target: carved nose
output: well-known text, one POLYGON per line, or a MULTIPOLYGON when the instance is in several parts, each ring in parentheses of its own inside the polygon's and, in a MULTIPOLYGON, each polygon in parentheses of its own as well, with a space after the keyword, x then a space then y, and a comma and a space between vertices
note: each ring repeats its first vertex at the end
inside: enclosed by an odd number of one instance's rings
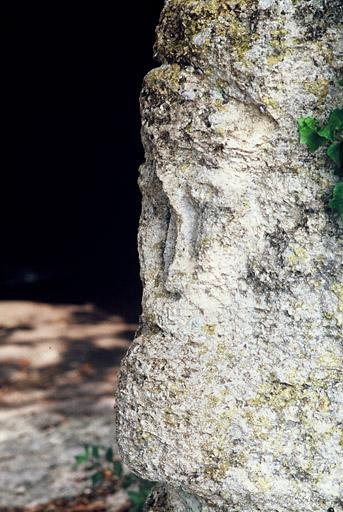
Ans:
POLYGON ((199 215, 197 209, 192 200, 186 192, 180 189, 176 198, 173 198, 173 204, 169 204, 170 215, 164 253, 164 264, 165 288, 171 293, 180 293, 184 287, 184 283, 188 281, 193 272, 195 262, 194 257, 197 234, 198 217, 199 215))
POLYGON ((171 293, 178 293, 182 291, 185 281, 187 281, 193 270, 194 264, 190 256, 189 248, 187 245, 186 227, 184 222, 173 215, 170 222, 165 252, 165 288, 171 293))

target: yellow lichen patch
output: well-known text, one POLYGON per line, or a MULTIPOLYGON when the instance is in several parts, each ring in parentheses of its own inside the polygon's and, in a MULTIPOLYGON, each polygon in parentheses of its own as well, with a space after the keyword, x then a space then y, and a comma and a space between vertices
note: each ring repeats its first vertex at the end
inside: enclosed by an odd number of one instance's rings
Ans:
POLYGON ((288 262, 289 262, 291 266, 295 266, 300 263, 305 263, 308 258, 307 250, 302 247, 298 246, 293 248, 293 255, 288 256, 288 262))
POLYGON ((303 84, 306 91, 316 96, 319 104, 324 102, 329 91, 329 84, 328 80, 324 79, 318 79, 316 80, 306 80, 303 84))
POLYGON ((180 167, 180 171, 183 172, 187 171, 189 170, 191 165, 189 164, 191 163, 183 163, 180 167))
POLYGON ((319 186, 322 190, 326 190, 331 186, 331 182, 328 179, 321 176, 316 176, 318 177, 314 177, 314 179, 319 186))
POLYGON ((323 56, 323 57, 327 63, 331 65, 334 61, 334 53, 332 49, 326 45, 319 41, 315 41, 316 49, 316 53, 323 56))
POLYGON ((164 412, 164 423, 169 426, 174 427, 178 424, 177 419, 173 413, 170 409, 166 409, 164 412))
POLYGON ((156 317, 154 313, 152 312, 148 312, 144 314, 144 320, 146 324, 152 326, 156 325, 156 317))
POLYGON ((216 365, 218 361, 218 358, 216 357, 210 357, 206 362, 205 366, 209 369, 210 373, 212 373, 213 369, 216 368, 216 365))
POLYGON ((220 355, 224 355, 226 350, 226 347, 224 342, 219 342, 217 346, 216 352, 220 355))
POLYGON ((267 106, 269 106, 277 110, 281 108, 280 107, 279 104, 277 100, 273 98, 268 96, 264 96, 262 99, 263 103, 267 106))
POLYGON ((221 99, 217 99, 213 102, 215 109, 219 112, 223 112, 227 111, 227 105, 220 100, 221 99))
POLYGON ((341 368, 343 364, 343 360, 342 356, 340 356, 332 352, 327 351, 320 355, 318 361, 321 367, 323 367, 327 369, 334 368, 341 368))
POLYGON ((307 411, 316 410, 323 412, 327 412, 330 407, 330 402, 326 392, 322 387, 322 382, 317 383, 313 381, 310 386, 306 385, 290 385, 275 381, 274 382, 264 384, 260 389, 256 397, 247 402, 248 405, 256 407, 267 406, 279 414, 283 414, 287 407, 299 404, 307 404, 308 408, 301 408, 301 415, 303 423, 307 421, 306 415, 307 411))
POLYGON ((257 472, 251 473, 251 479, 255 484, 259 491, 263 492, 264 493, 268 493, 272 488, 272 483, 271 479, 264 475, 263 474, 261 470, 261 474, 257 472))
POLYGON ((215 335, 216 331, 216 325, 214 324, 204 324, 203 327, 203 331, 207 334, 213 336, 211 335, 215 335))
POLYGON ((319 411, 326 413, 329 412, 330 408, 330 402, 327 396, 322 396, 319 401, 318 406, 319 411))
POLYGON ((338 310, 341 312, 343 312, 343 285, 342 283, 338 283, 332 286, 332 290, 335 294, 337 297, 339 301, 339 305, 338 310))
POLYGON ((180 75, 181 67, 177 64, 171 64, 169 65, 163 65, 150 71, 146 76, 144 80, 144 86, 163 96, 171 91, 179 94, 180 88, 180 75))
POLYGON ((252 399, 248 401, 249 405, 260 405, 266 403, 272 408, 276 410, 282 410, 290 403, 297 400, 296 388, 293 386, 282 385, 278 383, 274 383, 272 384, 263 386, 261 390, 260 395, 256 398, 252 399))
POLYGON ((199 242, 199 246, 203 249, 207 249, 211 247, 211 238, 207 237, 203 237, 199 242))
POLYGON ((284 41, 285 37, 288 33, 288 30, 284 28, 279 28, 274 30, 273 29, 270 33, 271 39, 271 45, 274 46, 282 46, 282 41, 284 41))
POLYGON ((199 355, 202 356, 203 356, 207 354, 209 350, 209 348, 205 346, 202 346, 198 351, 199 355))
POLYGON ((215 481, 217 480, 220 481, 224 478, 228 472, 230 468, 230 465, 228 461, 224 461, 220 463, 216 463, 212 465, 206 465, 205 470, 205 475, 215 481))
POLYGON ((288 32, 283 26, 279 28, 275 29, 270 32, 271 39, 270 40, 270 44, 273 53, 267 57, 266 61, 267 65, 274 65, 278 64, 283 61, 287 53, 290 49, 286 44, 286 36, 288 32))
POLYGON ((263 428, 269 430, 272 428, 273 424, 269 417, 265 415, 256 414, 256 413, 251 410, 247 410, 246 412, 245 410, 245 415, 249 423, 260 429, 263 428))
POLYGON ((184 383, 185 382, 178 381, 174 381, 173 383, 172 381, 168 387, 168 391, 173 400, 174 404, 175 402, 183 399, 183 397, 189 393, 189 385, 184 383))
POLYGON ((158 52, 177 61, 187 58, 206 61, 211 49, 216 45, 218 40, 223 40, 230 45, 232 52, 238 59, 242 59, 245 53, 259 36, 251 33, 249 22, 249 16, 243 14, 246 8, 256 5, 256 0, 240 0, 236 1, 228 0, 170 0, 162 13, 156 47, 158 52))
POLYGON ((231 468, 242 467, 246 464, 247 458, 246 454, 238 451, 227 452, 229 451, 225 447, 225 440, 222 446, 220 444, 212 445, 211 443, 205 444, 202 448, 204 455, 204 459, 207 461, 204 467, 204 474, 209 478, 215 481, 222 481, 229 473, 231 468))
POLYGON ((215 129, 216 133, 220 135, 221 137, 225 137, 225 133, 226 133, 224 128, 222 127, 216 127, 215 129))
POLYGON ((152 249, 156 251, 160 251, 163 250, 164 246, 165 246, 165 242, 164 240, 160 240, 160 241, 155 243, 152 247, 152 249))
POLYGON ((281 54, 277 56, 273 55, 267 57, 266 61, 267 65, 271 66, 276 65, 283 61, 285 56, 284 54, 281 54))
POLYGON ((212 408, 218 405, 221 401, 220 397, 215 395, 211 395, 207 397, 207 402, 209 407, 212 408))
POLYGON ((268 440, 273 424, 271 420, 267 416, 259 414, 255 411, 251 409, 244 412, 246 418, 248 422, 252 427, 254 438, 264 440, 268 440))

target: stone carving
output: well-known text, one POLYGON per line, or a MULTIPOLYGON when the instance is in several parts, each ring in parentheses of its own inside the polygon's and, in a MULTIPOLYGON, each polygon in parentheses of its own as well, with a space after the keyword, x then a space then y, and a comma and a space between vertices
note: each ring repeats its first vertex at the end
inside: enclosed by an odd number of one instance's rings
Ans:
POLYGON ((340 1, 300 0, 167 0, 160 20, 155 51, 162 65, 147 75, 141 96, 143 141, 147 158, 139 171, 143 201, 139 235, 141 274, 144 287, 142 320, 138 334, 123 363, 117 399, 117 439, 125 461, 142 476, 161 483, 147 505, 147 510, 256 512, 307 512, 343 511, 343 233, 342 221, 326 208, 328 194, 336 178, 320 152, 314 156, 298 143, 296 120, 303 115, 323 116, 343 102, 338 82, 342 67, 342 5, 340 1))

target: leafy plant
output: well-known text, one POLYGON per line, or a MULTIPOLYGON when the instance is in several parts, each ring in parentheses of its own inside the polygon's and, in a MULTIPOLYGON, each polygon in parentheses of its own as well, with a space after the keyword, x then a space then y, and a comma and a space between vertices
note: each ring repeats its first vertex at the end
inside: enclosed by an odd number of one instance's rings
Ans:
MULTIPOLYGON (((333 189, 333 196, 329 203, 329 207, 337 212, 343 221, 343 130, 343 109, 334 109, 331 113, 327 121, 323 125, 316 119, 312 117, 306 117, 298 119, 298 125, 300 137, 300 143, 307 145, 310 152, 315 152, 320 146, 328 145, 326 153, 329 158, 333 163, 335 167, 335 173, 340 176, 340 180, 333 189)), ((338 84, 343 85, 342 79, 338 84)))
POLYGON ((148 496, 154 485, 154 483, 143 480, 140 479, 138 487, 138 490, 134 490, 128 491, 128 495, 132 503, 132 505, 128 512, 139 512, 142 510, 148 496))
POLYGON ((99 445, 91 445, 85 444, 83 453, 75 457, 76 466, 84 465, 86 470, 91 471, 90 477, 93 487, 95 487, 105 480, 111 478, 115 479, 119 488, 125 489, 131 502, 131 506, 128 512, 140 512, 151 490, 155 484, 152 482, 144 480, 132 473, 125 473, 122 463, 115 456, 111 447, 107 448, 99 445))

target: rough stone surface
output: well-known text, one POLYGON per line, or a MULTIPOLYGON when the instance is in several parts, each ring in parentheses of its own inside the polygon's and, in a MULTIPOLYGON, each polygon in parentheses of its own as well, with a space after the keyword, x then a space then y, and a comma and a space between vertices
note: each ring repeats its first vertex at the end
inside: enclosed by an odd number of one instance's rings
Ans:
POLYGON ((296 122, 300 116, 313 115, 325 118, 332 108, 342 105, 342 93, 338 85, 342 67, 342 4, 340 0, 167 0, 160 21, 155 49, 161 65, 146 76, 142 93, 142 136, 147 158, 139 173, 143 200, 139 237, 141 271, 144 287, 142 324, 122 366, 117 407, 118 442, 126 463, 139 474, 163 484, 151 497, 146 510, 265 512, 307 512, 343 511, 343 264, 343 227, 341 221, 326 208, 335 176, 322 151, 312 156, 298 141, 296 122))

